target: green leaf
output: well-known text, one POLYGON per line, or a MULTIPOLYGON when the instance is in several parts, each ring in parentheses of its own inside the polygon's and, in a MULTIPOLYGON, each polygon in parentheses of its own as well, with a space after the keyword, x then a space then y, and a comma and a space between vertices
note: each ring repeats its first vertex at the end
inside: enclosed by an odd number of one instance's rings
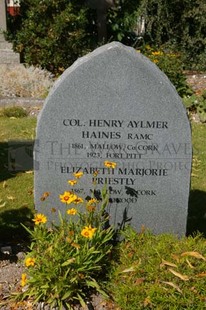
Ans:
POLYGON ((61 267, 62 265, 62 267, 67 266, 71 264, 75 261, 75 258, 72 258, 68 260, 63 263, 62 263, 61 267))
POLYGON ((71 296, 72 291, 68 291, 63 295, 62 300, 64 300, 71 296))
POLYGON ((92 281, 86 280, 86 284, 90 287, 92 287, 98 289, 99 289, 99 287, 98 283, 94 280, 92 281))
POLYGON ((108 189, 107 190, 107 185, 105 184, 102 189, 101 193, 103 200, 107 197, 108 189))
POLYGON ((86 307, 86 304, 82 297, 78 292, 77 295, 77 296, 80 303, 83 308, 86 307))

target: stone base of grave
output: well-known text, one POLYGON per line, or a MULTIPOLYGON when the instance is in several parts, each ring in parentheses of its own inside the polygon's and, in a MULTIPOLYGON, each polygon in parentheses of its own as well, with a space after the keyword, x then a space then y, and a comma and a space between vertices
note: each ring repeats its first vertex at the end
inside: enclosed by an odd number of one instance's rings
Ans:
POLYGON ((1 32, 0 35, 0 64, 6 64, 10 65, 11 64, 19 64, 20 62, 20 55, 19 53, 15 53, 12 48, 12 44, 6 41, 3 34, 1 32))

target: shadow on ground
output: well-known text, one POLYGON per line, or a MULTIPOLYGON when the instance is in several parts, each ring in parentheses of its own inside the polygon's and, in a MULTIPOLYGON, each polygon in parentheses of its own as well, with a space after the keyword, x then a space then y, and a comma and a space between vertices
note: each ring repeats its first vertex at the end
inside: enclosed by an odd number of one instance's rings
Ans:
MULTIPOLYGON (((18 173, 24 171, 33 170, 33 149, 34 141, 20 141, 16 141, 0 142, 0 182, 6 181, 11 178, 15 178, 18 173)), ((33 212, 27 206, 23 206, 16 209, 12 209, 6 210, 0 209, 0 244, 26 242, 29 238, 28 234, 24 228, 22 227, 21 223, 28 227, 32 225, 33 212)), ((3 182, 1 186, 5 186, 3 182)))
POLYGON ((21 224, 23 224, 28 227, 32 227, 32 222, 33 214, 31 210, 27 207, 26 206, 18 209, 13 209, 4 211, 0 213, 0 243, 3 244, 10 242, 16 243, 25 242, 30 239, 29 238, 29 234, 21 224))
POLYGON ((204 235, 206 238, 206 192, 205 192, 198 190, 193 190, 190 192, 189 203, 188 213, 187 228, 187 235, 192 235, 198 232, 198 231, 204 235))
POLYGON ((0 182, 14 177, 18 172, 32 170, 33 168, 33 153, 34 141, 23 141, 19 140, 20 141, 14 141, 10 140, 12 141, 0 143, 0 182))

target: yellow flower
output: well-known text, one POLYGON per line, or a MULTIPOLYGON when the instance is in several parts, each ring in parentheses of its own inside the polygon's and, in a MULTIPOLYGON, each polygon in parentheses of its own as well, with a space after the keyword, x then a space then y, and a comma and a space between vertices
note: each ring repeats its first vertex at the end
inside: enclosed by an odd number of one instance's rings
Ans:
POLYGON ((158 59, 154 59, 153 61, 154 63, 158 63, 159 62, 158 59))
POLYGON ((77 182, 76 180, 68 180, 68 183, 72 186, 73 186, 78 183, 77 182))
POLYGON ((59 195, 61 202, 68 204, 72 203, 73 201, 77 199, 77 194, 76 196, 73 192, 65 191, 64 194, 60 195, 59 195))
POLYGON ((82 177, 83 176, 83 172, 75 172, 77 173, 73 173, 73 176, 77 178, 78 179, 82 177))
POLYGON ((92 228, 90 224, 89 226, 86 226, 82 229, 81 234, 83 237, 87 238, 92 239, 92 238, 94 234, 97 229, 98 228, 92 228))
POLYGON ((36 265, 35 264, 36 259, 34 258, 30 258, 32 257, 28 258, 25 260, 25 263, 26 267, 32 266, 36 265))
POLYGON ((107 168, 111 168, 114 169, 115 168, 117 164, 115 162, 105 161, 104 164, 107 168))
POLYGON ((77 214, 77 210, 74 208, 69 209, 67 210, 67 214, 72 215, 76 215, 77 214))
POLYGON ((81 197, 77 197, 73 202, 75 204, 83 203, 84 201, 81 197))
POLYGON ((27 280, 27 276, 24 272, 21 277, 21 285, 22 287, 26 285, 27 280))
POLYGON ((38 225, 42 223, 43 224, 47 222, 47 218, 44 214, 38 213, 40 214, 36 214, 33 220, 36 226, 37 225, 38 225))
POLYGON ((153 52, 152 53, 153 56, 159 56, 164 54, 160 51, 155 51, 153 52))

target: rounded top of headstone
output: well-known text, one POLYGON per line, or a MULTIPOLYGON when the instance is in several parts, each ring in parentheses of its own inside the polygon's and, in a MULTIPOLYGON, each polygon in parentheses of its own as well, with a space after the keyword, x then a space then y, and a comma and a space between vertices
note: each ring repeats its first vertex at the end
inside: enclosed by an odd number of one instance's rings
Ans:
MULTIPOLYGON (((119 42, 114 41, 98 48, 84 56, 78 59, 68 68, 64 72, 55 83, 46 101, 48 101, 53 93, 64 83, 68 84, 74 78, 74 74, 79 80, 80 76, 84 76, 84 81, 88 80, 93 80, 93 76, 95 81, 101 88, 100 80, 105 83, 108 79, 110 85, 109 88, 116 88, 116 91, 120 93, 129 89, 134 80, 138 79, 137 84, 141 84, 142 89, 140 89, 140 85, 136 87, 140 92, 153 93, 154 96, 161 93, 163 97, 171 94, 179 101, 180 99, 175 88, 166 75, 158 68, 156 64, 151 61, 141 53, 136 50, 132 47, 126 46, 119 42), (88 74, 85 74, 86 70, 88 74)), ((185 110, 182 103, 182 109, 185 110)))

